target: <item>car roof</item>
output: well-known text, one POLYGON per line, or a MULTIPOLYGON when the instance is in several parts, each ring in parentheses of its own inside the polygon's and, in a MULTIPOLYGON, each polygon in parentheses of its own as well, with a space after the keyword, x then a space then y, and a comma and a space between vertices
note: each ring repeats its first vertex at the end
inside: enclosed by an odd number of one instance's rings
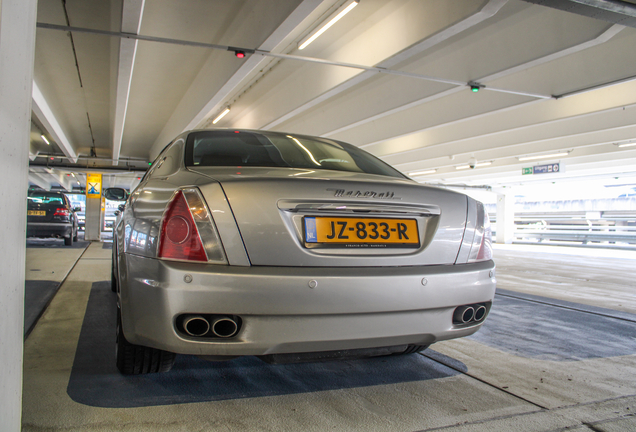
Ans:
POLYGON ((61 192, 53 191, 45 191, 31 190, 33 191, 29 191, 29 195, 35 194, 40 195, 60 196, 64 196, 65 194, 61 192))

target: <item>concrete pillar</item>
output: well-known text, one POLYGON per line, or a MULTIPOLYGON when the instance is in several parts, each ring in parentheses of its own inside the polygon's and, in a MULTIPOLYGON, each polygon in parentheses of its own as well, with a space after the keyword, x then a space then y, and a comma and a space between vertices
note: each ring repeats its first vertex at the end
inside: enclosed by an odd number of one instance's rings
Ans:
POLYGON ((85 240, 92 241, 99 241, 101 238, 101 199, 87 198, 86 202, 85 221, 85 240))
POLYGON ((26 222, 26 197, 28 186, 29 145, 35 35, 37 0, 0 0, 0 185, 0 262, 0 431, 19 431, 21 427, 22 365, 24 329, 24 309, 26 222))
POLYGON ((513 242, 515 229, 514 220, 514 206, 515 202, 514 193, 511 191, 506 191, 502 193, 498 191, 497 196, 497 211, 496 234, 496 243, 510 244, 513 242))
POLYGON ((87 173, 86 201, 85 220, 85 240, 93 241, 97 241, 101 240, 102 222, 102 174, 87 173))

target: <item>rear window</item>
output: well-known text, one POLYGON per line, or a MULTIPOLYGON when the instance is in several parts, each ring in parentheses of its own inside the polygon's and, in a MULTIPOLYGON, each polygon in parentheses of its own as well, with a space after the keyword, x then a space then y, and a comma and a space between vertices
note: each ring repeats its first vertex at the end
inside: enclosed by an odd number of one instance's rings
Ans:
POLYGON ((385 163, 366 152, 351 145, 326 139, 289 134, 240 132, 236 131, 207 131, 191 133, 188 137, 186 148, 186 166, 193 167, 227 166, 244 167, 283 167, 318 170, 332 170, 367 173, 402 178, 406 177, 385 163))
POLYGON ((37 203, 42 203, 46 204, 51 203, 61 204, 65 204, 62 196, 55 194, 44 194, 32 193, 27 196, 29 201, 37 203))

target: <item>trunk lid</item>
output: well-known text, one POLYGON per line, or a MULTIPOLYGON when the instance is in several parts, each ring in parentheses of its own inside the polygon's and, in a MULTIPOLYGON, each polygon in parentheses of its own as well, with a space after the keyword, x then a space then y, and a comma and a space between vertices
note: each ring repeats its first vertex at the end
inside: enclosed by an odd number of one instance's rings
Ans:
POLYGON ((27 206, 27 222, 60 222, 60 216, 53 217, 57 209, 65 206, 59 203, 39 203, 29 200, 27 206))
MULTIPOLYGON (((408 180, 351 172, 281 168, 196 168, 197 172, 215 180, 221 184, 235 218, 251 264, 263 266, 359 267, 370 266, 405 266, 453 264, 456 260, 463 236, 467 212, 467 197, 450 191, 423 186, 408 180)), ((206 197, 206 186, 200 185, 200 189, 206 197)))

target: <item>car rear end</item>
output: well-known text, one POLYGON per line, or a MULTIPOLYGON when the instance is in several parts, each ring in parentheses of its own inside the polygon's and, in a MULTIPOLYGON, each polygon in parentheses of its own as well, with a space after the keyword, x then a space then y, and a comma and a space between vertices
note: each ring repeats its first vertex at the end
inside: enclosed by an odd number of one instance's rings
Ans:
MULTIPOLYGON (((398 174, 391 176, 341 170, 253 166, 211 167, 191 162, 186 155, 183 167, 170 175, 150 178, 134 193, 117 230, 123 252, 120 261, 122 326, 129 342, 177 353, 208 356, 271 355, 377 349, 384 347, 422 347, 437 341, 469 335, 481 326, 490 308, 495 289, 489 225, 483 206, 465 195, 419 185, 398 174), (170 189, 167 184, 185 185, 170 189)), ((315 164, 343 163, 337 158, 314 159, 315 164)), ((297 138, 300 151, 311 150, 308 140, 297 138)))
POLYGON ((27 237, 53 238, 71 238, 73 231, 73 215, 69 205, 65 201, 63 195, 49 192, 31 192, 27 198, 27 237))

